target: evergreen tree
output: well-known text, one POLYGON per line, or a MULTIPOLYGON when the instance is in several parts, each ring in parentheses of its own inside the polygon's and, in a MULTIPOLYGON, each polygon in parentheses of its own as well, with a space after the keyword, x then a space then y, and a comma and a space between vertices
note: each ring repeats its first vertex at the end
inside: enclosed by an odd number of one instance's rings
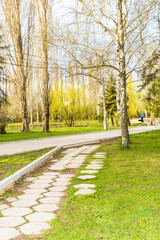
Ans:
POLYGON ((106 103, 107 115, 111 118, 112 126, 114 126, 114 117, 118 117, 116 115, 117 110, 116 97, 116 89, 115 85, 116 81, 114 77, 113 76, 112 74, 107 82, 106 87, 106 103))

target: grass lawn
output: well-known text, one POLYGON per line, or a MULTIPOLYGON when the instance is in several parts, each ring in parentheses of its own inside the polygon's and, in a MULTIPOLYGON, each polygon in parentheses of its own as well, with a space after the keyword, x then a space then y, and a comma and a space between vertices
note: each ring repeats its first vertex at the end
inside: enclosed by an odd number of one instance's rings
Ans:
POLYGON ((52 149, 47 148, 39 151, 29 153, 17 154, 10 156, 7 155, 3 156, 0 157, 0 180, 4 179, 4 178, 8 177, 13 174, 17 171, 38 158, 51 150, 52 149))
MULTIPOLYGON (((32 129, 30 132, 26 133, 22 133, 21 134, 20 129, 7 130, 7 134, 0 134, 0 142, 6 142, 13 141, 24 140, 40 138, 51 137, 64 135, 68 135, 75 134, 92 132, 99 131, 103 131, 103 126, 90 126, 86 127, 71 127, 55 128, 51 128, 49 133, 44 133, 43 134, 42 129, 32 129)), ((112 129, 114 128, 109 128, 112 129)))
MULTIPOLYGON (((96 240, 100 239, 119 240, 156 240, 160 239, 160 131, 155 131, 131 136, 131 146, 129 150, 122 150, 119 142, 102 145, 98 151, 104 151, 107 153, 103 169, 100 170, 95 179, 91 180, 81 180, 76 178, 80 173, 75 177, 67 192, 65 204, 61 206, 60 210, 56 219, 52 220, 52 228, 45 233, 40 239, 57 240, 96 240), (84 183, 92 183, 96 185, 96 193, 91 195, 79 196, 75 196, 74 193, 77 190, 72 185, 84 183)), ((87 160, 86 164, 92 159, 92 155, 90 155, 87 160)), ((85 164, 81 169, 81 170, 85 168, 85 164)))

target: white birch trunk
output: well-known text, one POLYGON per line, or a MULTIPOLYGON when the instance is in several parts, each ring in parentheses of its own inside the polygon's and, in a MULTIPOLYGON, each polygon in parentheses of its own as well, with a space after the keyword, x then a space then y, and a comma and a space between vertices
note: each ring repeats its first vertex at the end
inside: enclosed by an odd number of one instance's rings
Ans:
POLYGON ((106 100, 105 87, 104 80, 103 83, 103 122, 104 130, 107 130, 107 117, 106 104, 106 100))
POLYGON ((127 107, 126 92, 126 76, 125 57, 125 50, 124 41, 125 43, 124 36, 123 15, 123 13, 122 4, 123 0, 118 0, 118 10, 119 28, 119 40, 118 53, 119 71, 119 75, 121 94, 121 102, 120 100, 121 106, 121 111, 120 115, 121 123, 122 144, 122 147, 127 148, 129 147, 129 140, 128 121, 127 107))

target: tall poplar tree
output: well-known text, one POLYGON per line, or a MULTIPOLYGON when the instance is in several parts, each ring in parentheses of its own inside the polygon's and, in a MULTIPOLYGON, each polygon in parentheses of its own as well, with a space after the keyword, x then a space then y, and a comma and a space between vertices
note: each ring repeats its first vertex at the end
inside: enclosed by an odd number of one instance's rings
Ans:
POLYGON ((35 0, 36 2, 35 8, 36 7, 38 11, 39 24, 40 28, 40 32, 42 44, 42 49, 44 62, 43 63, 44 68, 43 70, 42 89, 42 93, 43 111, 43 132, 49 132, 49 71, 48 64, 49 66, 48 59, 48 17, 49 7, 48 0, 35 0))
POLYGON ((6 42, 12 46, 14 53, 9 51, 9 48, 6 48, 6 52, 9 60, 12 66, 12 72, 11 67, 5 66, 7 73, 13 81, 15 88, 18 93, 21 106, 22 129, 22 131, 29 131, 29 121, 27 101, 27 87, 29 75, 29 66, 30 62, 29 58, 29 54, 31 50, 31 41, 33 21, 33 7, 30 1, 28 7, 29 11, 28 16, 27 22, 28 20, 27 33, 25 38, 22 33, 22 22, 21 13, 22 15, 21 0, 13 0, 8 2, 7 0, 3 0, 1 2, 4 14, 8 31, 6 31, 9 35, 7 40, 11 38, 11 42, 6 42), (27 50, 27 54, 23 53, 27 50))

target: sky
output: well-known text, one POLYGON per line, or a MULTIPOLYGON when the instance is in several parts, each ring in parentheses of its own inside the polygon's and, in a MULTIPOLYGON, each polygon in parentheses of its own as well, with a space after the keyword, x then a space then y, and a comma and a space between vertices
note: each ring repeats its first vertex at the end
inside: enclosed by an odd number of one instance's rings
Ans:
POLYGON ((75 5, 75 0, 56 0, 55 2, 54 0, 53 7, 53 18, 57 19, 58 23, 59 21, 62 25, 65 24, 63 25, 70 23, 71 23, 72 19, 72 17, 70 13, 69 13, 71 10, 75 5))

